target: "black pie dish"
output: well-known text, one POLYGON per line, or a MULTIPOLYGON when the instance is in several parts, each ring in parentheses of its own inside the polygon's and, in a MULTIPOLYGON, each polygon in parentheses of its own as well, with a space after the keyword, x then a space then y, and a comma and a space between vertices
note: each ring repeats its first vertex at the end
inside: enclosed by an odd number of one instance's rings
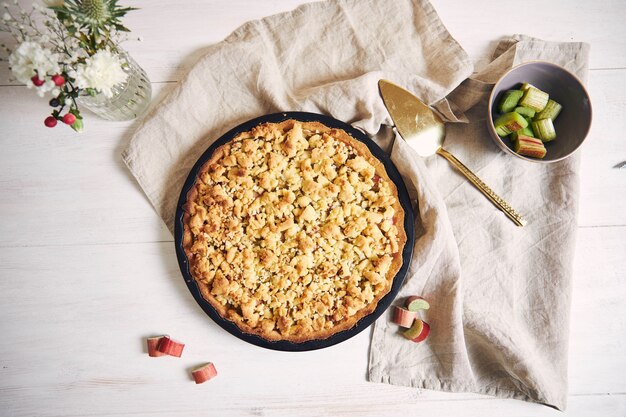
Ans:
POLYGON ((283 112, 266 115, 247 121, 232 129, 211 144, 199 158, 191 170, 185 182, 180 195, 175 216, 175 247, 180 269, 185 282, 196 301, 205 313, 222 328, 240 339, 252 344, 269 349, 283 351, 306 351, 326 348, 342 342, 356 335, 368 327, 387 310, 395 298, 407 274, 413 250, 414 238, 414 217, 408 192, 399 172, 387 154, 365 134, 346 123, 325 115, 303 112, 283 112), (356 139, 364 143, 375 157, 383 163, 389 177, 397 187, 399 200, 404 212, 404 227, 407 238, 402 254, 402 266, 394 278, 391 290, 379 301, 375 310, 360 320, 351 328, 335 334, 327 338, 296 343, 288 341, 272 341, 266 340, 257 335, 246 333, 239 329, 235 323, 220 316, 210 303, 203 298, 196 282, 190 273, 188 260, 183 247, 183 207, 186 202, 188 192, 195 183, 198 172, 202 166, 211 156, 216 148, 230 141, 240 133, 245 132, 262 123, 278 123, 290 119, 306 122, 317 121, 329 127, 342 129, 356 139))

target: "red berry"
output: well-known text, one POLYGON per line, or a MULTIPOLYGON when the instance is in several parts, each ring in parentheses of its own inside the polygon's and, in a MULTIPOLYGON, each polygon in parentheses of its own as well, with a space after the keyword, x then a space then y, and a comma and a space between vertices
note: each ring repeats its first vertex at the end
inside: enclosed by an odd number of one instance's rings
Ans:
POLYGON ((41 79, 36 75, 32 77, 31 80, 35 86, 39 87, 40 86, 44 84, 44 80, 41 79))
POLYGON ((64 77, 58 74, 52 76, 51 79, 55 84, 55 85, 59 87, 63 85, 65 82, 65 81, 64 77))
POLYGON ((50 128, 55 127, 57 124, 57 120, 56 118, 52 116, 48 116, 44 121, 45 126, 49 127, 50 128))
POLYGON ((63 123, 68 124, 66 125, 71 125, 76 121, 76 117, 74 114, 68 113, 64 115, 62 119, 63 123))

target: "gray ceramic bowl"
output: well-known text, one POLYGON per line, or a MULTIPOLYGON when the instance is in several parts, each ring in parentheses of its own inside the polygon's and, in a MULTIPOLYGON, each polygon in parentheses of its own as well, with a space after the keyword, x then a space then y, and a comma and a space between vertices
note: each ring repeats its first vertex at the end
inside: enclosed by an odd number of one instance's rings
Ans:
POLYGON ((578 149, 585 139, 590 129, 592 117, 592 110, 589 96, 581 82, 573 74, 559 66, 547 62, 535 61, 522 64, 513 68, 503 75, 495 85, 489 98, 487 123, 490 135, 496 144, 504 151, 519 158, 534 162, 547 163, 561 160, 571 155, 578 149), (525 81, 548 93, 552 99, 564 106, 554 123, 557 136, 554 140, 545 144, 547 152, 543 159, 532 158, 520 155, 513 151, 511 141, 506 137, 501 139, 496 132, 492 121, 498 116, 497 105, 503 92, 510 89, 517 89, 525 81))

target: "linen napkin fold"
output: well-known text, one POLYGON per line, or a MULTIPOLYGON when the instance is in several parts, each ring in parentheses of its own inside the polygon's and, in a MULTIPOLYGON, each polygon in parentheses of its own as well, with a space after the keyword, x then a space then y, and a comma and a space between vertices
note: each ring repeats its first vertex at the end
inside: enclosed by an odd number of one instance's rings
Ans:
MULTIPOLYGON (((385 316, 376 322, 370 353, 369 380, 436 389, 480 392, 562 405, 562 396, 542 391, 544 385, 527 381, 563 382, 564 361, 560 356, 566 347, 566 329, 553 334, 552 312, 566 325, 571 257, 576 203, 574 160, 539 170, 516 162, 492 146, 479 120, 481 100, 492 78, 466 80, 473 70, 469 58, 445 28, 427 0, 332 0, 303 5, 292 11, 244 24, 223 41, 211 46, 176 89, 147 117, 133 136, 122 157, 171 232, 177 202, 184 180, 196 160, 213 141, 241 122, 268 113, 293 110, 321 112, 352 124, 372 136, 383 148, 389 150, 419 208, 416 224, 416 249, 403 294, 420 293, 430 297, 433 304, 427 319, 433 327, 432 337, 423 345, 401 344, 385 316), (391 121, 378 94, 377 80, 387 78, 417 94, 450 121, 472 121, 449 126, 446 146, 461 158, 531 221, 532 226, 519 230, 437 156, 421 161, 406 143, 394 137, 391 121), (527 315, 547 325, 544 343, 538 344, 538 334, 530 334, 528 344, 537 363, 558 357, 558 365, 545 376, 543 368, 522 366, 517 351, 509 352, 512 339, 529 334, 532 323, 511 328, 483 319, 491 313, 494 322, 503 320, 503 311, 514 311, 507 318, 516 323, 527 315), (540 186, 520 187, 547 174, 554 175, 540 186), (559 252, 542 253, 560 239, 566 240, 559 252), (536 268, 518 267, 518 259, 536 260, 536 268), (556 307, 548 308, 553 296, 556 307), (530 297, 542 291, 538 300, 530 297), (454 90, 452 102, 446 98, 454 90)), ((514 52, 503 47, 499 60, 504 68, 526 58, 518 41, 514 52)))
POLYGON ((502 196, 530 222, 525 228, 517 228, 441 158, 434 156, 423 161, 411 154, 408 144, 401 139, 394 141, 392 157, 416 196, 419 207, 414 258, 405 283, 398 296, 398 302, 413 294, 421 294, 431 301, 431 309, 423 315, 433 330, 426 344, 407 343, 389 317, 375 322, 370 353, 369 380, 453 392, 471 392, 533 401, 564 410, 567 398, 567 358, 570 300, 578 199, 578 153, 564 161, 550 164, 535 164, 513 158, 498 149, 491 141, 486 130, 487 102, 492 86, 503 73, 514 65, 531 60, 547 60, 566 68, 586 80, 589 45, 582 43, 547 42, 519 35, 499 42, 491 65, 461 84, 449 97, 466 115, 470 123, 449 125, 445 146, 502 196))

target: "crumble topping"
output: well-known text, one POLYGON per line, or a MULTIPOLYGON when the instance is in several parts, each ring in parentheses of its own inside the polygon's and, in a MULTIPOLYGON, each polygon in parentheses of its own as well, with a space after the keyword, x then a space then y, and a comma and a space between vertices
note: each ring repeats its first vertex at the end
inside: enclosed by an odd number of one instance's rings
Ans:
POLYGON ((187 249, 192 275, 222 308, 228 319, 269 338, 278 339, 328 333, 340 323, 363 312, 390 290, 397 269, 391 266, 404 246, 402 224, 397 222, 399 205, 394 183, 376 173, 380 162, 371 156, 361 154, 347 142, 338 139, 340 130, 321 131, 296 121, 285 124, 263 124, 239 135, 216 151, 197 179, 193 196, 185 205, 188 216, 185 226, 190 236, 187 249))

